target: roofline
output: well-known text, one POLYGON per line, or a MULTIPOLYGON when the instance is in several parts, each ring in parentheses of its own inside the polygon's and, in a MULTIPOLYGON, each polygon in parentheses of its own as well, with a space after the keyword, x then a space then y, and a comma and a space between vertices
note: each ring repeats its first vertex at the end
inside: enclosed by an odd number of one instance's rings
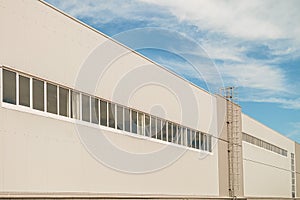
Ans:
POLYGON ((74 21, 98 34, 119 45, 135 54, 140 57, 150 62, 160 68, 168 72, 184 81, 198 89, 212 96, 214 96, 213 94, 206 90, 202 88, 188 80, 180 76, 176 73, 157 63, 145 56, 127 46, 114 39, 98 30, 90 26, 83 22, 68 14, 45 1, 43 0, 37 0, 41 3, 56 11, 74 21))
POLYGON ((242 115, 244 115, 249 118, 253 120, 258 123, 264 127, 273 131, 277 134, 282 136, 291 141, 300 144, 294 140, 290 138, 286 135, 279 132, 273 129, 259 121, 248 115, 242 112, 242 115))

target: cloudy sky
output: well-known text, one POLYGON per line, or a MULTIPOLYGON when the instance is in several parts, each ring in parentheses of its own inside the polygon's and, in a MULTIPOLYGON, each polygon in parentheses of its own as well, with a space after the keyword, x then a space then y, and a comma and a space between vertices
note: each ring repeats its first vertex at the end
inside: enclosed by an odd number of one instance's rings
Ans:
POLYGON ((300 11, 300 0, 288 0, 284 1, 276 0, 228 0, 224 1, 210 0, 93 0, 46 0, 49 3, 98 30, 138 51, 161 65, 174 71, 185 78, 213 93, 217 92, 219 87, 230 86, 236 86, 238 93, 238 102, 242 107, 244 113, 252 117, 283 134, 295 140, 300 142, 300 11))

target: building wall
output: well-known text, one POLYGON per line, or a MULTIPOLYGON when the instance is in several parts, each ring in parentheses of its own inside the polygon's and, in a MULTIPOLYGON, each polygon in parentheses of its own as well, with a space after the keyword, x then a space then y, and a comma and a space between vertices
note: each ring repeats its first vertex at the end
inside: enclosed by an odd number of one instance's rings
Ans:
MULTIPOLYGON (((87 192, 107 194, 144 194, 167 195, 177 195, 218 196, 217 149, 213 152, 213 156, 207 156, 203 159, 197 151, 186 151, 177 160, 155 171, 135 174, 117 170, 107 166, 105 160, 96 160, 87 150, 83 144, 84 139, 80 137, 76 131, 77 127, 73 123, 4 108, 0 108, 1 127, 0 132, 1 144, 0 148, 1 176, 1 192, 55 192, 87 192)), ((142 153, 146 154, 155 151, 161 151, 159 159, 166 159, 180 150, 178 147, 169 146, 149 140, 141 139, 131 136, 86 126, 84 127, 85 133, 99 140, 104 136, 110 140, 112 144, 125 151, 135 153, 142 153), (169 149, 168 153, 164 153, 162 149, 169 149)), ((149 161, 141 164, 138 160, 127 160, 116 153, 111 152, 112 159, 119 160, 123 163, 130 162, 134 162, 138 165, 151 165, 149 161)), ((108 149, 104 147, 99 147, 99 151, 107 151, 108 149)))
POLYGON ((288 151, 287 157, 278 154, 243 141, 243 150, 244 184, 245 197, 291 197, 292 193, 291 184, 291 153, 295 152, 293 141, 263 125, 246 115, 242 115, 243 132, 275 145, 288 151))
POLYGON ((295 164, 296 180, 296 196, 299 197, 300 195, 300 143, 299 145, 296 141, 295 144, 295 164))
MULTIPOLYGON (((147 194, 166 195, 182 195, 219 196, 218 159, 218 146, 214 145, 212 153, 202 153, 159 142, 103 127, 101 128, 86 124, 60 118, 47 113, 33 110, 30 111, 3 104, 0 110, 1 123, 0 130, 1 144, 0 151, 1 175, 0 192, 75 192, 147 194), (144 172, 134 173, 121 169, 136 169, 145 169, 144 172), (122 167, 117 169, 108 162, 122 167), (98 152, 100 157, 95 156, 98 152)), ((42 2, 30 0, 18 1, 10 1, 0 0, 0 17, 1 35, 0 64, 25 73, 41 78, 131 107, 213 135, 217 137, 216 98, 142 57, 91 29, 50 8, 42 2)), ((216 138, 212 141, 216 145, 216 138)))

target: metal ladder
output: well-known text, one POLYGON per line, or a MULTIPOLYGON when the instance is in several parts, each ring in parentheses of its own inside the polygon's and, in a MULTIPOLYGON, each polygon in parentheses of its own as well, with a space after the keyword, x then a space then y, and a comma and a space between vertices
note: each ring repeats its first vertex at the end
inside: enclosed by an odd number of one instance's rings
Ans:
POLYGON ((228 159, 229 181, 229 196, 234 197, 239 196, 241 180, 241 169, 242 165, 241 164, 242 143, 241 122, 241 112, 239 106, 232 101, 235 100, 234 87, 227 87, 222 89, 222 94, 226 99, 226 107, 227 123, 228 155, 228 159))

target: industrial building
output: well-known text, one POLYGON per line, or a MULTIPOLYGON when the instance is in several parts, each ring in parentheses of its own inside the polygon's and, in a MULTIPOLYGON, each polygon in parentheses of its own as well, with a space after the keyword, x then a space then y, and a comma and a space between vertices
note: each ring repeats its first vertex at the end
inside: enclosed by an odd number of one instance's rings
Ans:
POLYGON ((35 0, 10 1, 0 0, 0 123, 0 198, 83 198, 139 199, 144 198, 167 199, 229 199, 233 198, 250 199, 294 199, 300 195, 300 145, 242 113, 240 106, 231 101, 233 88, 224 88, 224 95, 211 94, 143 56, 43 1, 35 0))

